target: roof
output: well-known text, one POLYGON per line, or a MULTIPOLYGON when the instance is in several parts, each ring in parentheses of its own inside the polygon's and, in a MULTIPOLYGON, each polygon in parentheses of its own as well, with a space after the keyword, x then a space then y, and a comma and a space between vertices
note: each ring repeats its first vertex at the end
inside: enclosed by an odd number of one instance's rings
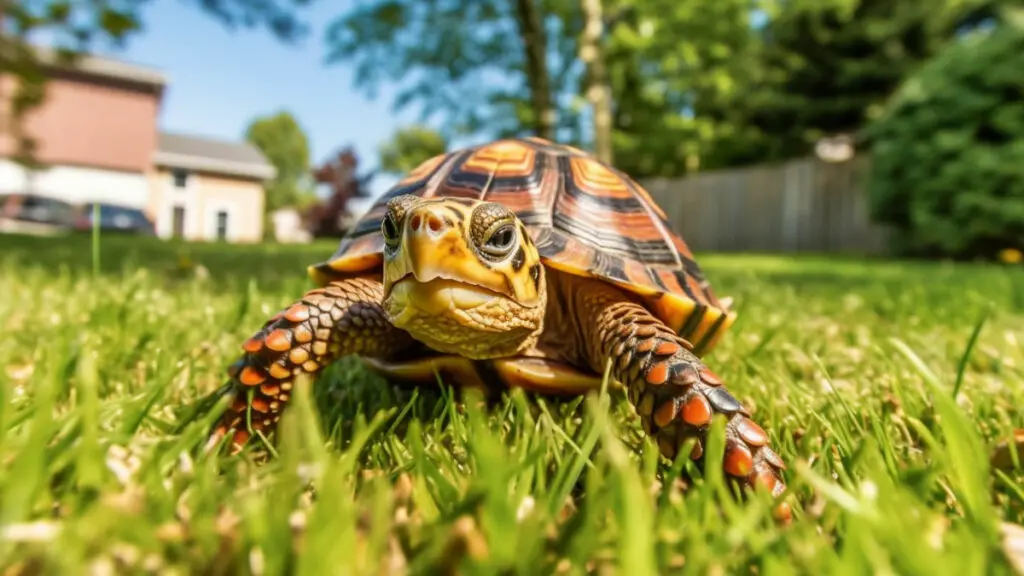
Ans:
POLYGON ((58 51, 50 47, 38 46, 32 46, 40 63, 54 68, 72 70, 89 75, 149 85, 162 88, 168 84, 168 77, 161 71, 157 69, 123 61, 87 54, 81 54, 70 65, 59 62, 58 51))
POLYGON ((265 180, 273 178, 276 174, 276 170, 256 147, 247 142, 226 141, 197 135, 161 132, 158 136, 157 149, 152 160, 158 165, 171 168, 182 168, 265 180))

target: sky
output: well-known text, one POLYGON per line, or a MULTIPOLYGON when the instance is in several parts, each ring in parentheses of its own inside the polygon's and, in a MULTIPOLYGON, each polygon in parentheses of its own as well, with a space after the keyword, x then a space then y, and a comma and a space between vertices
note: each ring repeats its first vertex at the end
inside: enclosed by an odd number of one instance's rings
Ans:
MULTIPOLYGON (((397 115, 391 110, 396 87, 382 86, 373 100, 354 86, 352 67, 346 63, 326 64, 323 31, 328 22, 351 7, 351 0, 317 2, 302 15, 313 27, 304 41, 290 46, 278 40, 266 29, 230 29, 194 4, 173 0, 159 0, 143 7, 144 31, 131 37, 123 49, 97 45, 94 53, 162 70, 169 80, 159 120, 160 130, 197 134, 232 140, 242 140, 247 125, 255 116, 286 110, 294 114, 310 138, 311 160, 318 164, 346 145, 353 145, 360 160, 361 172, 376 167, 378 147, 400 126, 417 121, 414 110, 397 115)), ((395 177, 380 174, 372 180, 371 195, 376 197, 396 181, 395 177)), ((352 205, 353 212, 365 208, 367 202, 352 205)))

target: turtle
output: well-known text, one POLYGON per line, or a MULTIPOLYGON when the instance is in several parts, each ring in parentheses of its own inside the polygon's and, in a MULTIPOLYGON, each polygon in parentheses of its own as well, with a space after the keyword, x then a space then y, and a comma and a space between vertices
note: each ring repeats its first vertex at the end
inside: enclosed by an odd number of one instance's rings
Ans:
POLYGON ((778 497, 784 490, 785 461, 771 447, 767 433, 702 360, 736 319, 736 312, 717 297, 686 243, 671 227, 665 213, 642 186, 620 170, 575 147, 537 137, 501 139, 440 154, 421 163, 385 192, 351 228, 330 259, 306 268, 316 286, 273 316, 241 346, 242 352, 228 370, 231 400, 210 431, 210 445, 230 444, 236 452, 258 431, 269 436, 275 429, 299 375, 314 375, 341 357, 354 355, 388 379, 418 385, 437 382, 437 376, 459 387, 520 387, 535 393, 570 396, 598 390, 606 380, 624 390, 643 426, 663 457, 673 460, 687 439, 696 439, 689 457, 701 464, 709 425, 716 414, 726 417, 723 471, 743 488, 762 486, 778 497))

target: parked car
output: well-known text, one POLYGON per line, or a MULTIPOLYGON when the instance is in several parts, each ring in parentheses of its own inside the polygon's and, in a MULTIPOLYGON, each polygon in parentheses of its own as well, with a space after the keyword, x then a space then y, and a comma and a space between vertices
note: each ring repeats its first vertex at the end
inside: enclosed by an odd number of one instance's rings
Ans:
POLYGON ((99 227, 102 232, 115 232, 154 236, 156 233, 154 225, 142 210, 108 203, 85 203, 79 209, 75 224, 75 228, 81 231, 91 230, 93 226, 94 206, 99 206, 99 227))
POLYGON ((69 232, 74 228, 76 214, 75 207, 68 202, 35 194, 15 193, 0 194, 0 232, 8 232, 34 234, 55 234, 69 232))

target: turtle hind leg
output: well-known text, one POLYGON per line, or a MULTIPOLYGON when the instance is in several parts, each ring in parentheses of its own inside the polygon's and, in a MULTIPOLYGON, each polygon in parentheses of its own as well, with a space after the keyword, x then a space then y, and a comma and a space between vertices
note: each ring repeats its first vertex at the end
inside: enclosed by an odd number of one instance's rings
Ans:
MULTIPOLYGON (((642 306, 614 287, 596 281, 579 279, 568 286, 583 340, 581 354, 596 372, 602 373, 611 360, 612 376, 626 386, 629 398, 639 415, 645 432, 655 440, 661 453, 672 460, 684 443, 691 438, 698 439, 691 458, 702 462, 703 447, 712 418, 716 413, 726 416, 726 442, 723 467, 728 476, 748 488, 761 484, 777 497, 786 489, 781 473, 785 468, 784 460, 768 446, 768 436, 723 384, 690 349, 690 345, 642 306)), ((784 507, 778 512, 786 516, 789 512, 784 507)))
POLYGON ((360 277, 333 282, 321 288, 314 289, 267 321, 260 330, 242 345, 243 353, 228 369, 229 381, 226 386, 233 398, 228 408, 214 426, 206 448, 211 448, 227 436, 231 436, 232 451, 237 451, 257 430, 267 436, 274 430, 290 398, 294 381, 300 374, 317 375, 328 365, 344 356, 355 354, 386 358, 412 346, 416 342, 407 333, 391 325, 382 308, 383 286, 379 280, 360 277))

